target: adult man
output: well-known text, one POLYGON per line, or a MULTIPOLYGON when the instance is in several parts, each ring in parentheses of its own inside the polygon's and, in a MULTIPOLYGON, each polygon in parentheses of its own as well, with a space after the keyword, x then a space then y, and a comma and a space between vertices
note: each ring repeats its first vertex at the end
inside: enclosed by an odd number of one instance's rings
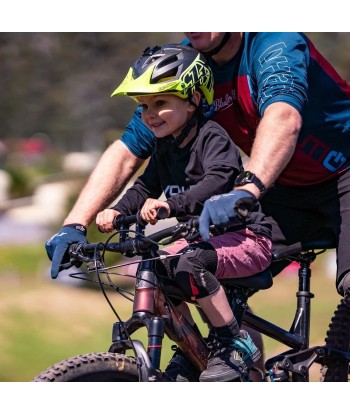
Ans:
MULTIPOLYGON (((346 213, 346 206, 350 206, 350 182, 348 168, 350 148, 346 139, 350 140, 350 88, 316 50, 309 40, 303 35, 290 33, 186 33, 191 45, 207 55, 214 74, 215 84, 215 112, 212 118, 223 126, 237 145, 250 157, 246 169, 249 173, 236 184, 242 190, 206 203, 201 219, 201 234, 207 240, 209 221, 224 223, 235 218, 234 206, 239 202, 242 192, 254 205, 254 198, 260 198, 266 213, 274 217, 283 226, 274 228, 274 240, 276 245, 286 242, 293 242, 316 230, 321 225, 331 225, 335 234, 339 238, 337 287, 340 294, 344 293, 343 283, 350 267, 344 249, 349 245, 350 234, 343 231, 350 223, 350 213, 346 213), (316 198, 321 192, 325 197, 321 199, 316 198), (275 184, 265 195, 265 190, 275 184)), ((154 137, 142 124, 139 111, 136 111, 122 138, 107 149, 65 221, 62 229, 46 243, 47 253, 52 260, 51 276, 56 278, 67 247, 72 243, 85 241, 84 228, 92 222, 98 212, 109 205, 117 196, 135 171, 151 153, 155 142, 154 137)))
MULTIPOLYGON (((231 37, 231 52, 237 51, 225 65, 235 66, 232 101, 239 101, 228 117, 227 109, 220 109, 215 119, 225 127, 233 139, 250 157, 245 173, 235 182, 235 188, 249 192, 253 204, 254 198, 260 198, 263 209, 274 225, 273 236, 274 247, 299 241, 304 241, 325 227, 331 227, 337 242, 337 273, 336 284, 339 294, 343 295, 350 287, 350 259, 346 254, 350 241, 349 227, 350 223, 350 175, 349 168, 350 146, 350 87, 318 52, 305 36, 297 34, 260 33, 256 34, 236 34, 231 37), (234 65, 234 59, 240 61, 234 65)), ((204 239, 208 238, 208 226, 210 222, 221 225, 235 219, 235 206, 241 199, 235 190, 226 195, 206 202, 201 218, 201 234, 204 239)), ((192 46, 203 50, 210 42, 201 34, 189 34, 192 46)))

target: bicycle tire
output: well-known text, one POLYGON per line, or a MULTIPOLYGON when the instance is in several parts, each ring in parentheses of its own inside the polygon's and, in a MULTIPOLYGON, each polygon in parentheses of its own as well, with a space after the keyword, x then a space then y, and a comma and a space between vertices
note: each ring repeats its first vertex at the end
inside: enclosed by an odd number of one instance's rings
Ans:
POLYGON ((135 358, 121 354, 105 352, 99 352, 80 355, 63 360, 47 369, 34 378, 32 382, 139 382, 139 374, 135 358))
MULTIPOLYGON (((333 316, 327 332, 327 336, 325 340, 326 346, 347 352, 350 352, 350 304, 347 304, 343 299, 338 306, 333 316)), ((321 382, 347 382, 350 380, 349 375, 349 361, 345 361, 340 359, 325 359, 325 363, 321 369, 321 382)))

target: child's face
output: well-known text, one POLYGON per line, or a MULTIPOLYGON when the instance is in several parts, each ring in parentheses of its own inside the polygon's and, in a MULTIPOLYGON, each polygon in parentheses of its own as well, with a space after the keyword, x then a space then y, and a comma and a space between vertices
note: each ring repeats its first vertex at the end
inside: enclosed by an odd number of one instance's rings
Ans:
POLYGON ((141 96, 137 98, 142 107, 142 120, 150 130, 154 133, 157 138, 162 138, 172 134, 175 138, 179 134, 195 110, 195 107, 186 100, 180 98, 174 95, 168 94, 158 95, 141 96))

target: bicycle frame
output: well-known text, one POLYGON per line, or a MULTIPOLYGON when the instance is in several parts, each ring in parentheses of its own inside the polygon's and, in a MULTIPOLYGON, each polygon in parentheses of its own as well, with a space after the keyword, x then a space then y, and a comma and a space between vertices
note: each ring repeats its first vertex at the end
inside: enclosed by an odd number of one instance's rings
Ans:
POLYGON ((251 313, 246 312, 243 319, 246 325, 275 340, 292 348, 292 351, 299 350, 299 352, 293 353, 291 351, 274 357, 266 362, 265 368, 273 373, 274 367, 278 367, 278 369, 292 371, 294 378, 300 375, 306 382, 308 379, 308 370, 311 365, 317 358, 321 356, 323 351, 318 347, 309 349, 311 300, 314 296, 310 290, 311 269, 310 266, 317 256, 314 252, 306 252, 300 254, 299 260, 300 268, 298 272, 299 282, 299 289, 297 292, 297 301, 295 317, 289 332, 251 313))
MULTIPOLYGON (((286 380, 286 372, 292 372, 292 381, 309 381, 309 369, 314 362, 322 363, 322 359, 326 357, 341 358, 350 361, 350 354, 324 346, 319 346, 309 347, 311 306, 311 299, 315 297, 310 290, 311 270, 310 265, 316 259, 316 255, 313 249, 323 248, 322 253, 327 249, 335 248, 333 239, 326 239, 321 242, 319 240, 309 242, 310 250, 304 251, 300 251, 296 259, 300 266, 298 273, 299 286, 296 294, 297 300, 295 316, 291 327, 289 331, 282 328, 247 311, 244 315, 242 321, 249 327, 291 348, 290 350, 271 358, 265 362, 265 368, 270 375, 271 380, 286 380)), ((274 256, 283 258, 283 252, 279 255, 278 253, 274 256)))
MULTIPOLYGON (((319 238, 304 244, 298 243, 274 254, 274 260, 295 260, 299 263, 297 301, 295 315, 290 330, 286 330, 246 310, 249 297, 260 289, 269 287, 256 284, 261 273, 255 276, 222 281, 237 321, 289 347, 288 351, 266 360, 264 379, 269 376, 272 381, 288 381, 304 381, 309 381, 309 369, 314 362, 322 363, 325 358, 350 360, 350 353, 324 346, 309 347, 311 304, 311 299, 315 296, 310 292, 311 266, 317 255, 328 249, 334 248, 334 238, 319 238), (321 250, 316 255, 315 250, 321 250)), ((138 363, 140 380, 142 382, 167 380, 160 369, 162 343, 165 334, 176 343, 197 368, 201 371, 206 368, 209 350, 204 339, 178 311, 161 288, 155 267, 155 259, 160 256, 155 249, 148 248, 140 251, 142 259, 138 269, 135 282, 135 294, 132 315, 126 322, 117 322, 113 324, 112 344, 108 352, 125 354, 126 349, 133 350, 138 363), (140 341, 131 339, 130 336, 141 327, 146 327, 148 334, 147 351, 140 341)), ((127 241, 129 228, 126 226, 120 230, 120 243, 127 241)), ((136 223, 136 232, 144 236, 144 226, 136 223)), ((135 255, 133 243, 131 256, 135 255)))
MULTIPOLYGON (((135 296, 132 317, 124 323, 114 323, 112 341, 111 352, 123 352, 127 349, 134 349, 138 357, 142 362, 141 381, 161 380, 162 376, 159 370, 162 346, 162 340, 165 334, 178 345, 199 370, 205 369, 209 352, 204 341, 194 331, 192 327, 176 310, 174 306, 168 307, 163 294, 157 286, 157 279, 152 258, 148 262, 144 257, 138 272, 135 287, 135 296), (148 335, 148 342, 147 353, 139 341, 131 343, 124 332, 131 334, 144 325, 147 329, 148 335)), ((235 305, 234 310, 237 320, 243 322, 248 326, 290 347, 292 350, 281 355, 276 356, 266 362, 266 369, 275 377, 277 370, 287 370, 293 372, 293 381, 299 376, 301 381, 308 381, 308 369, 315 360, 329 353, 325 348, 319 347, 308 349, 309 345, 311 299, 313 295, 310 291, 310 284, 311 272, 310 265, 317 256, 312 252, 302 253, 303 263, 299 271, 299 290, 297 294, 297 311, 291 329, 288 331, 243 309, 247 301, 245 294, 241 295, 239 307, 235 305)), ((232 302, 236 299, 238 295, 232 293, 232 302)), ((239 287, 234 284, 230 287, 239 287)))
POLYGON ((154 266, 153 262, 144 261, 140 267, 136 281, 134 303, 132 317, 125 322, 114 322, 112 340, 113 343, 109 351, 114 352, 120 352, 126 349, 135 349, 136 354, 142 361, 141 381, 162 380, 162 374, 159 369, 163 339, 165 332, 170 339, 177 343, 180 347, 200 370, 204 370, 206 366, 209 351, 203 338, 200 338, 189 323, 177 312, 175 307, 166 299, 163 294, 157 286, 157 278, 153 268, 154 266), (147 354, 140 342, 132 340, 132 344, 127 337, 126 331, 131 334, 144 325, 147 329, 148 339, 147 354))
MULTIPOLYGON (((123 352, 127 349, 133 349, 135 354, 141 363, 140 378, 142 382, 149 381, 162 380, 163 375, 160 369, 162 342, 165 334, 179 346, 200 371, 206 368, 209 351, 203 338, 198 335, 187 321, 176 309, 169 299, 166 299, 160 288, 155 270, 155 252, 147 252, 142 255, 142 261, 138 269, 135 287, 135 292, 132 316, 125 322, 114 322, 112 337, 112 343, 109 352, 123 352), (141 342, 134 340, 130 340, 129 336, 141 327, 147 327, 148 339, 147 353, 141 342)), ((128 235, 126 227, 121 231, 121 241, 126 240, 128 235)), ((136 231, 140 234, 144 234, 144 227, 136 223, 136 231)))

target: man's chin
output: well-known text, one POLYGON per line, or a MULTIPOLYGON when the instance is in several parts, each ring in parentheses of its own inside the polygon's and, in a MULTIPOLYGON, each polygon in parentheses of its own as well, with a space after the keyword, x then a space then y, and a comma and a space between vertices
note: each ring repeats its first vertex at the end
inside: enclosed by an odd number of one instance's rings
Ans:
POLYGON ((187 34, 193 48, 198 50, 202 52, 206 52, 210 50, 211 46, 211 42, 209 37, 208 39, 208 33, 202 32, 192 32, 187 34))

